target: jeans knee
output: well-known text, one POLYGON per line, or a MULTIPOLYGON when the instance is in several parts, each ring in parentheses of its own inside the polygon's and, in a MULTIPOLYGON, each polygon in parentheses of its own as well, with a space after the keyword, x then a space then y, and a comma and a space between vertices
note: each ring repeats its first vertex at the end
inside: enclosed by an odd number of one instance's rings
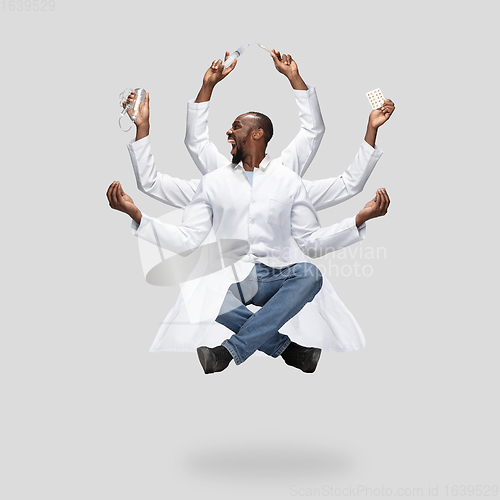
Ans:
POLYGON ((305 286, 306 286, 316 293, 321 289, 323 282, 323 278, 322 274, 318 268, 314 265, 310 263, 301 263, 301 273, 305 281, 305 286))

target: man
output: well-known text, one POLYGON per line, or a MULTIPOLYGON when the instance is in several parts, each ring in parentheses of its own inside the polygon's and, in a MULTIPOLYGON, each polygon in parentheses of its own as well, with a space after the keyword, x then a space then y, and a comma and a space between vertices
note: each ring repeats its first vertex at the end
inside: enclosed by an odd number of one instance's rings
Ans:
MULTIPOLYGON (((330 228, 320 228, 315 212, 299 177, 282 165, 280 161, 271 161, 265 154, 267 143, 272 135, 269 119, 257 112, 238 116, 227 135, 234 141, 233 154, 241 163, 228 165, 204 177, 193 200, 186 208, 182 226, 164 225, 142 214, 116 182, 107 190, 111 207, 129 214, 134 219, 133 228, 135 234, 151 242, 159 241, 163 247, 180 254, 187 254, 202 243, 213 224, 217 237, 225 240, 244 239, 249 243, 248 251, 237 264, 246 277, 240 284, 242 288, 246 281, 258 281, 257 288, 251 293, 248 302, 262 307, 255 315, 244 311, 244 306, 226 307, 231 301, 231 292, 226 292, 226 298, 216 319, 236 332, 216 348, 200 347, 197 352, 206 374, 224 370, 232 359, 239 365, 258 349, 273 357, 282 355, 286 363, 308 372, 313 372, 319 358, 319 349, 305 348, 291 342, 289 337, 280 333, 279 328, 312 300, 321 287, 321 274, 293 250, 292 237, 306 253, 316 256, 346 246, 362 239, 366 220, 386 214, 389 199, 385 190, 379 190, 376 196, 358 215, 330 228), (244 172, 252 172, 256 175, 250 183, 244 172), (278 306, 284 298, 286 307, 278 306)), ((232 281, 227 272, 218 289, 224 293, 232 281)))
MULTIPOLYGON (((295 339, 310 343, 328 350, 349 351, 361 349, 364 345, 364 337, 357 322, 338 297, 329 281, 324 279, 322 288, 315 300, 289 321, 286 328, 295 339)), ((315 181, 303 181, 315 209, 320 210, 344 201, 361 191, 382 153, 375 143, 378 128, 389 118, 394 110, 393 102, 388 100, 385 109, 373 111, 370 115, 365 138, 352 164, 340 177, 315 181)), ((300 77, 295 61, 289 56, 273 51, 272 56, 277 70, 288 78, 293 87, 300 113, 301 129, 298 135, 281 155, 282 163, 298 173, 303 173, 316 153, 324 131, 324 127, 314 88, 307 86, 300 77)), ((149 195, 170 205, 183 208, 191 201, 200 181, 196 179, 189 181, 174 178, 157 172, 149 141, 149 96, 147 96, 143 116, 137 123, 137 137, 128 146, 139 189, 149 195)), ((189 101, 186 137, 186 145, 202 174, 228 164, 227 160, 208 139, 208 102, 202 99, 210 98, 213 88, 234 69, 235 63, 225 70, 220 60, 213 63, 206 73, 196 102, 189 101)), ((196 342, 204 341, 217 343, 224 338, 225 330, 216 324, 193 325, 192 316, 186 314, 184 298, 190 294, 182 295, 163 323, 150 351, 175 350, 192 350, 196 342)), ((198 293, 200 303, 209 294, 198 293)), ((196 292, 201 288, 201 283, 196 283, 196 292)))

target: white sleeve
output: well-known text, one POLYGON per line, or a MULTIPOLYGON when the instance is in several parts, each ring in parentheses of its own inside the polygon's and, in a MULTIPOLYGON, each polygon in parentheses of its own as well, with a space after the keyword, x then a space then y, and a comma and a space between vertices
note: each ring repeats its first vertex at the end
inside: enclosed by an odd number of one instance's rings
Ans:
POLYGON ((171 224, 164 223, 156 219, 143 214, 140 225, 133 219, 131 229, 133 234, 151 243, 183 256, 187 256, 202 244, 212 228, 212 208, 203 187, 203 181, 201 181, 192 202, 188 204, 184 210, 182 224, 178 226, 171 224))
POLYGON ((166 174, 159 173, 156 168, 154 158, 151 152, 150 139, 148 136, 138 141, 130 141, 127 145, 139 190, 152 197, 169 205, 179 208, 183 208, 192 200, 200 182, 198 178, 188 181, 172 177, 166 174))
POLYGON ((304 185, 301 183, 292 205, 291 214, 291 225, 292 235, 298 245, 306 255, 315 258, 348 246, 364 239, 366 232, 366 225, 364 224, 357 228, 355 221, 355 217, 349 217, 341 222, 325 228, 321 227, 315 210, 307 195, 304 185))
POLYGON ((316 92, 314 87, 308 85, 308 90, 294 90, 297 105, 299 109, 299 115, 301 126, 299 133, 281 154, 281 160, 284 165, 289 168, 302 177, 308 168, 315 156, 325 132, 325 128, 316 92))
POLYGON ((185 137, 185 145, 190 155, 198 168, 203 175, 207 173, 227 165, 231 162, 218 151, 216 147, 209 139, 208 121, 209 109, 209 101, 200 103, 195 103, 193 99, 187 102, 186 134, 185 137))
POLYGON ((373 148, 364 141, 363 141, 354 160, 345 172, 337 177, 313 181, 307 180, 303 180, 308 195, 316 210, 321 210, 338 204, 351 198, 362 191, 366 183, 383 152, 377 145, 373 148))

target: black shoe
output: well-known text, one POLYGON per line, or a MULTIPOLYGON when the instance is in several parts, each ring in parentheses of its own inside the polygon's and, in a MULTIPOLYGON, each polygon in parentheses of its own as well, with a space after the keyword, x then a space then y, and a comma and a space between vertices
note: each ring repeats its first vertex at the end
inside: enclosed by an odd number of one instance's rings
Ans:
POLYGON ((283 358, 286 364, 297 368, 306 373, 314 373, 320 358, 321 352, 321 348, 303 347, 298 344, 291 342, 281 355, 283 358))
POLYGON ((223 346, 218 346, 214 348, 211 348, 204 346, 197 348, 198 357, 204 370, 205 374, 220 372, 227 368, 229 364, 233 359, 229 351, 223 346))

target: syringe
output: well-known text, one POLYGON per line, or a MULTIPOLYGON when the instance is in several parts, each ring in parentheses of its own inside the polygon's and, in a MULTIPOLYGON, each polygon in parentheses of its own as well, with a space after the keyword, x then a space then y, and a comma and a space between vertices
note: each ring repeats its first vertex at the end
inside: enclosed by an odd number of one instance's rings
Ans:
POLYGON ((242 46, 228 56, 224 63, 224 67, 226 68, 234 62, 234 60, 241 56, 250 44, 249 42, 247 45, 242 46))

